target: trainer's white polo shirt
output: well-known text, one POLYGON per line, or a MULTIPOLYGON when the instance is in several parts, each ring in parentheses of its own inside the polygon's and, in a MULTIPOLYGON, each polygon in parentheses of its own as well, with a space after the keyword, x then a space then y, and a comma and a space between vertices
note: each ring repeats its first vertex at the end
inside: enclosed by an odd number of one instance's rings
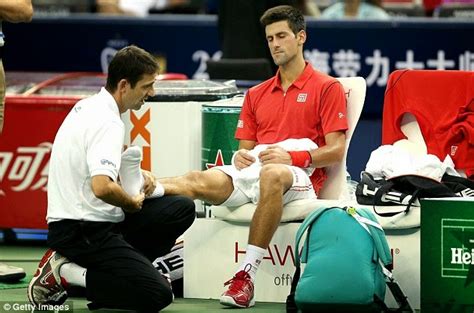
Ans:
POLYGON ((119 222, 124 219, 124 214, 121 208, 110 205, 95 197, 91 188, 91 177, 98 175, 107 175, 116 182, 121 159, 121 153, 124 141, 124 125, 121 119, 117 104, 111 94, 103 87, 98 94, 80 101, 76 104, 67 116, 57 133, 54 141, 49 166, 48 193, 48 204, 47 219, 48 223, 64 219, 70 219, 88 221, 96 221, 119 222))

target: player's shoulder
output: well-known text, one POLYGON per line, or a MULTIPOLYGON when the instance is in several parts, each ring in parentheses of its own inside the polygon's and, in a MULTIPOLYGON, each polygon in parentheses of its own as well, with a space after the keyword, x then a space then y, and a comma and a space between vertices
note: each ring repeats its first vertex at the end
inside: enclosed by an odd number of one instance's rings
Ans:
POLYGON ((276 76, 272 76, 272 77, 250 88, 249 88, 248 92, 253 95, 260 95, 264 93, 269 89, 272 89, 276 83, 276 76))
POLYGON ((330 75, 320 71, 313 69, 313 73, 312 78, 317 81, 322 85, 328 86, 334 84, 340 84, 340 83, 338 79, 330 75))

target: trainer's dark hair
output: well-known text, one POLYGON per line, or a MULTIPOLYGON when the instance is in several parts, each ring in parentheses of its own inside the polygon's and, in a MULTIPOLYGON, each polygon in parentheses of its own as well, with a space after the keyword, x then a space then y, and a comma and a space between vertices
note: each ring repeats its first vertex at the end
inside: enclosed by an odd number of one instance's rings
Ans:
POLYGON ((306 26, 303 13, 298 9, 294 7, 287 5, 281 5, 269 9, 264 13, 260 19, 260 22, 263 27, 265 27, 270 24, 281 21, 287 21, 289 26, 295 35, 302 30, 306 30, 306 26))
POLYGON ((110 92, 115 92, 119 81, 122 79, 126 79, 130 84, 133 89, 137 83, 144 75, 158 73, 159 69, 159 66, 155 58, 148 52, 136 46, 132 45, 123 48, 115 54, 109 65, 106 85, 106 89, 110 92))

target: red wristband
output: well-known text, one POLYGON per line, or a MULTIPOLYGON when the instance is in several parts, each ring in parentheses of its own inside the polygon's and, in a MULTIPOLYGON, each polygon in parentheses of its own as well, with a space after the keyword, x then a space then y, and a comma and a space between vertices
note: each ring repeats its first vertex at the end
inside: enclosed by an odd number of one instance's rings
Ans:
POLYGON ((310 166, 312 162, 312 158, 310 152, 308 151, 287 151, 290 155, 292 161, 292 165, 298 167, 302 168, 306 168, 310 166))

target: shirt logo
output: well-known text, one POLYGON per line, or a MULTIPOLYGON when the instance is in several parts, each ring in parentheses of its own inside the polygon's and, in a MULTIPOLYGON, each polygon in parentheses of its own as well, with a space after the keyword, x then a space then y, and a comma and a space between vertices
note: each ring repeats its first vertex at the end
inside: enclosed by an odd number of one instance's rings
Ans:
POLYGON ((244 126, 244 122, 243 121, 239 119, 237 124, 237 128, 243 128, 244 126))
POLYGON ((344 117, 345 115, 341 112, 339 112, 338 115, 339 119, 345 118, 344 117))
POLYGON ((298 103, 302 103, 306 102, 307 97, 307 93, 300 93, 299 95, 298 93, 297 101, 298 103))
POLYGON ((451 150, 450 154, 451 156, 455 156, 456 153, 458 149, 458 146, 457 145, 453 145, 452 147, 451 145, 451 150))
POLYGON ((103 159, 100 161, 102 165, 108 165, 114 167, 112 168, 116 168, 116 165, 112 162, 106 159, 103 159))

